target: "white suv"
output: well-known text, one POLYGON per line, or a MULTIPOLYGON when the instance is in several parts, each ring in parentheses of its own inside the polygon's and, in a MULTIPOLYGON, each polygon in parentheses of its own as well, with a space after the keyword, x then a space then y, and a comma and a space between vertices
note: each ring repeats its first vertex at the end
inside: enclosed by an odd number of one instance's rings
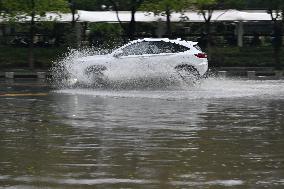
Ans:
POLYGON ((172 40, 165 38, 146 38, 129 42, 129 43, 115 50, 111 54, 103 55, 88 56, 79 59, 82 73, 70 74, 73 75, 71 83, 88 81, 89 83, 99 79, 101 83, 102 79, 112 80, 120 80, 140 78, 168 78, 173 76, 182 78, 184 80, 193 78, 195 79, 204 75, 208 68, 207 55, 198 47, 197 42, 179 40, 181 39, 172 40))

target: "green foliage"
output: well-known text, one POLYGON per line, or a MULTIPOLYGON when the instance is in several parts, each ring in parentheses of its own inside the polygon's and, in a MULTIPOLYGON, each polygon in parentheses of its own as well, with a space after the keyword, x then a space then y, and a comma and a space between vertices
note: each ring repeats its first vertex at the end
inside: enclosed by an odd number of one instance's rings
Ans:
POLYGON ((144 11, 147 11, 152 12, 156 15, 162 14, 160 15, 165 15, 167 19, 167 30, 166 34, 168 35, 172 35, 171 23, 171 14, 174 12, 181 12, 185 9, 189 7, 192 3, 193 0, 145 0, 140 9, 144 11))
POLYGON ((192 1, 186 0, 146 0, 143 4, 141 8, 141 10, 153 12, 156 14, 164 13, 168 10, 170 13, 173 12, 180 12, 189 6, 192 1))
POLYGON ((213 11, 219 9, 240 9, 245 7, 245 0, 195 0, 194 4, 194 8, 200 12, 204 17, 205 20, 210 21, 213 11), (205 16, 206 14, 206 12, 208 12, 207 17, 205 16))
POLYGON ((19 20, 20 19, 26 18, 30 16, 34 15, 38 17, 43 17, 48 12, 55 12, 60 13, 69 11, 68 10, 68 3, 64 0, 15 0, 2 0, 2 5, 5 9, 6 14, 9 14, 11 19, 19 20))
POLYGON ((225 9, 240 9, 245 7, 245 0, 195 0, 194 5, 196 9, 201 10, 208 10, 225 9))
MULTIPOLYGON (((273 52, 273 48, 270 46, 266 47, 245 47, 241 48, 237 47, 214 47, 212 50, 212 60, 210 65, 213 66, 237 67, 246 66, 258 67, 265 66, 274 67, 273 52), (259 57, 260 53, 262 55, 260 59, 259 57)), ((20 68, 27 67, 27 48, 12 47, 4 46, 0 46, 0 69, 15 68, 20 68), (17 56, 14 55, 17 54, 17 56)), ((35 54, 38 58, 36 62, 37 68, 49 68, 53 61, 61 57, 61 55, 67 52, 67 48, 57 48, 53 47, 51 48, 35 48, 35 54)), ((281 61, 284 62, 284 49, 281 52, 281 61)))
MULTIPOLYGON (((19 68, 27 68, 28 66, 27 62, 28 56, 28 48, 15 47, 5 46, 0 46, 0 69, 9 69, 14 68, 12 69, 19 68), (14 55, 16 54, 17 56, 14 55)), ((36 58, 37 56, 36 64, 36 68, 47 68, 51 67, 52 61, 54 61, 60 57, 63 53, 68 52, 66 48, 59 47, 61 48, 57 48, 53 47, 55 48, 35 48, 34 51, 36 58)))
POLYGON ((116 15, 121 27, 129 39, 133 40, 136 32, 136 26, 135 15, 138 10, 144 1, 145 0, 123 0, 125 1, 119 0, 109 0, 110 5, 114 8, 113 9, 116 13, 116 15), (122 23, 119 17, 119 11, 124 9, 125 8, 127 9, 125 10, 130 10, 131 12, 131 19, 128 25, 126 26, 122 23), (125 6, 125 7, 122 7, 122 5, 125 6))
POLYGON ((109 5, 113 7, 114 9, 117 8, 119 9, 117 10, 123 11, 127 11, 135 9, 137 10, 145 0, 107 0, 109 1, 109 5))
POLYGON ((0 1, 0 11, 4 10, 4 8, 1 0, 0 1))
POLYGON ((245 7, 250 9, 254 8, 252 9, 264 9, 279 10, 284 9, 284 1, 282 0, 247 0, 245 4, 245 7))
POLYGON ((92 33, 96 33, 100 35, 101 36, 116 36, 121 35, 122 31, 121 28, 117 27, 118 26, 114 24, 102 23, 93 23, 95 24, 90 24, 90 28, 92 33))
POLYGON ((271 19, 274 21, 275 21, 282 17, 283 20, 284 18, 283 19, 284 9, 284 1, 282 0, 251 0, 247 2, 246 6, 249 7, 251 7, 253 3, 254 4, 263 9, 266 9, 269 14, 271 15, 271 19))
POLYGON ((103 10, 103 5, 107 6, 109 2, 107 1, 109 0, 102 0, 98 1, 94 0, 69 0, 69 2, 73 4, 74 8, 74 9, 79 10, 96 11, 103 10))
POLYGON ((199 10, 203 10, 216 9, 218 4, 218 0, 195 0, 195 4, 194 2, 196 8, 199 10))
POLYGON ((33 52, 34 44, 34 39, 36 28, 36 23, 37 19, 45 16, 47 12, 52 12, 60 14, 60 13, 69 11, 68 10, 68 2, 65 0, 2 0, 2 5, 5 9, 5 13, 10 21, 15 21, 30 20, 29 24, 30 28, 29 35, 29 48, 28 55, 29 53, 28 60, 30 69, 34 69, 34 50, 33 52))
MULTIPOLYGON (((212 49, 212 57, 211 66, 215 66, 220 67, 218 66, 231 67, 274 67, 275 63, 274 62, 274 58, 273 47, 269 46, 265 47, 241 47, 243 48, 235 47, 216 47, 212 49), (263 56, 259 57, 260 53, 263 56)), ((282 49, 280 58, 283 63, 284 60, 284 55, 283 57, 284 52, 282 49)))
POLYGON ((107 44, 110 48, 112 45, 116 45, 116 43, 120 43, 121 39, 121 34, 122 36, 123 31, 121 27, 116 27, 118 26, 117 24, 101 23, 93 23, 89 25, 90 31, 90 38, 93 44, 94 42, 95 44, 96 45, 101 44, 105 45, 107 44))

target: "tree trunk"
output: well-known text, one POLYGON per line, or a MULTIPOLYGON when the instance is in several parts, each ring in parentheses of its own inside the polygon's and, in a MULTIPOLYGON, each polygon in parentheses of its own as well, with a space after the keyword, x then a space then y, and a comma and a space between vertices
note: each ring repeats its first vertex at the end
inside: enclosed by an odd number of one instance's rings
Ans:
POLYGON ((87 41, 87 33, 86 32, 88 27, 88 23, 86 22, 84 22, 83 27, 83 37, 82 35, 83 41, 87 41))
POLYGON ((276 47, 275 45, 274 50, 274 58, 275 66, 274 66, 276 70, 281 70, 282 68, 280 58, 280 54, 281 48, 280 47, 276 47))
POLYGON ((34 69, 35 65, 34 64, 34 44, 35 28, 35 13, 34 8, 35 10, 35 4, 34 0, 32 0, 32 11, 31 15, 30 30, 30 39, 29 44, 28 61, 29 67, 30 69, 34 69))
POLYGON ((69 41, 70 45, 74 48, 78 48, 76 47, 80 46, 81 41, 80 37, 81 33, 81 31, 79 31, 78 27, 79 27, 77 22, 75 18, 76 13, 76 9, 73 7, 71 7, 72 18, 71 25, 71 32, 69 37, 70 37, 69 41))
MULTIPOLYGON (((117 5, 115 1, 111 0, 108 1, 112 4, 112 5, 116 13, 116 16, 121 28, 122 28, 125 34, 128 35, 128 28, 127 27, 123 25, 122 21, 120 19, 119 14, 119 10, 117 5)), ((124 37, 123 40, 125 42, 127 42, 124 37)))
POLYGON ((282 67, 280 59, 280 54, 282 47, 282 24, 277 21, 274 21, 274 27, 273 25, 274 32, 273 41, 274 57, 275 69, 280 70, 282 67))
POLYGON ((75 17, 76 11, 73 7, 71 10, 72 16, 72 28, 74 28, 76 23, 75 17))
POLYGON ((169 36, 173 35, 172 34, 171 23, 170 16, 171 18, 171 13, 169 9, 169 7, 167 7, 166 10, 166 15, 167 21, 166 19, 167 33, 165 33, 169 36))
POLYGON ((2 24, 1 27, 3 38, 3 44, 7 45, 5 44, 7 44, 6 31, 6 25, 4 24, 2 24))
POLYGON ((131 13, 131 20, 129 24, 128 30, 127 34, 128 32, 128 36, 130 40, 134 40, 136 31, 136 24, 135 17, 136 9, 134 8, 132 8, 131 13))
POLYGON ((211 24, 210 20, 206 20, 205 24, 206 26, 205 25, 206 29, 206 36, 207 34, 206 43, 207 53, 208 61, 211 61, 212 56, 211 47, 212 43, 211 28, 211 24))
POLYGON ((108 1, 113 5, 113 7, 116 13, 116 15, 121 27, 124 31, 130 40, 133 40, 135 38, 136 28, 136 23, 135 16, 136 12, 141 5, 143 1, 144 0, 132 0, 131 14, 131 20, 127 27, 124 26, 121 21, 119 17, 119 10, 118 6, 115 1, 111 0, 108 1))

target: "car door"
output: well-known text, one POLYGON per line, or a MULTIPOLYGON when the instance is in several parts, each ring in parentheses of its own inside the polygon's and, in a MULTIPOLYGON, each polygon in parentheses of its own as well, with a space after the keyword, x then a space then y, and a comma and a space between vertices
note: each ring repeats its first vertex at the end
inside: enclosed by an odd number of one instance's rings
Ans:
POLYGON ((132 44, 120 49, 121 52, 119 56, 114 57, 112 68, 112 69, 117 75, 119 77, 124 79, 136 77, 144 77, 147 72, 147 65, 143 64, 145 63, 145 58, 143 57, 147 54, 148 48, 148 44, 150 44, 146 41, 143 41, 132 44))
POLYGON ((171 74, 171 72, 174 72, 174 66, 176 65, 177 59, 178 54, 174 48, 174 46, 171 42, 159 41, 154 41, 150 43, 149 42, 149 47, 148 54, 142 55, 144 64, 148 67, 149 71, 149 73, 153 76, 161 76, 164 74, 171 74))

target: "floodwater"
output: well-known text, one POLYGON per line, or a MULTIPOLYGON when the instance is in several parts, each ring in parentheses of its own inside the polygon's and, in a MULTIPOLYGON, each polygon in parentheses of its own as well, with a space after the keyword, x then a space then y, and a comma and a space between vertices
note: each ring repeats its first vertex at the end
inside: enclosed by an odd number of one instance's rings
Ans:
POLYGON ((197 86, 162 88, 112 89, 53 89, 36 82, 30 82, 0 83, 0 188, 63 188, 140 189, 206 188, 215 189, 231 188, 246 189, 258 188, 280 189, 284 188, 284 81, 267 81, 225 80, 209 79, 197 86))

